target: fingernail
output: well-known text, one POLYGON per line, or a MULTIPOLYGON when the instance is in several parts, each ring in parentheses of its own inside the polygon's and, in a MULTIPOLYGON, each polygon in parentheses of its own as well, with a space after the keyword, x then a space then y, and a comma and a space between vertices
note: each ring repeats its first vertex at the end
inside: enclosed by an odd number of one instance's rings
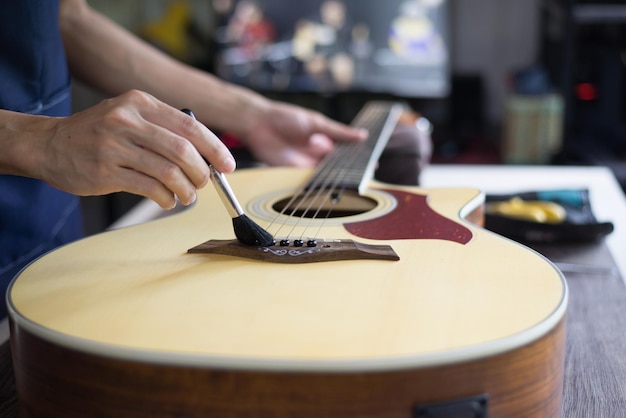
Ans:
POLYGON ((234 171, 236 167, 236 163, 235 159, 231 156, 228 156, 224 162, 224 171, 226 172, 230 172, 234 171))

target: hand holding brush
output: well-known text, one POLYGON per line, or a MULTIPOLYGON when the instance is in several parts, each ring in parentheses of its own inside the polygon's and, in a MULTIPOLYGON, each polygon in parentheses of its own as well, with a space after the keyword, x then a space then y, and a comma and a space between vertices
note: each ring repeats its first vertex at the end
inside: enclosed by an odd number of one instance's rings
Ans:
MULTIPOLYGON (((245 214, 235 195, 227 181, 225 175, 217 170, 209 164, 211 175, 211 179, 232 220, 234 231, 238 241, 245 245, 254 246, 269 246, 274 244, 274 237, 268 232, 257 224, 247 216, 245 214)), ((187 109, 182 109, 183 112, 195 119, 195 116, 191 110, 187 109)))

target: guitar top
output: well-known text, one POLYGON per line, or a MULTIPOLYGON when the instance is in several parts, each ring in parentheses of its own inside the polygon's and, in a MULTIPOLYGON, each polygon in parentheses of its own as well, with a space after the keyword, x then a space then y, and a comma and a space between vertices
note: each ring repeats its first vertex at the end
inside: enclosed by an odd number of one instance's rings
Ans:
MULTIPOLYGON (((391 246, 399 260, 347 260, 312 263, 281 264, 222 254, 191 254, 186 251, 210 239, 227 240, 234 238, 231 221, 211 187, 201 191, 195 206, 178 215, 129 228, 103 233, 60 248, 29 265, 12 283, 8 301, 12 320, 21 328, 61 346, 117 358, 222 368, 280 370, 380 370, 446 364, 488 356, 528 344, 549 332, 565 316, 567 287, 559 271, 536 252, 468 223, 464 218, 482 205, 483 194, 471 188, 429 189, 390 186, 373 182, 364 195, 375 207, 368 211, 336 218, 292 221, 274 209, 274 204, 308 181, 310 169, 243 169, 228 177, 248 216, 262 226, 271 225, 279 218, 295 237, 315 235, 319 245, 336 240, 353 240, 365 244, 391 246)), ((294 256, 308 248, 289 249, 294 256)))

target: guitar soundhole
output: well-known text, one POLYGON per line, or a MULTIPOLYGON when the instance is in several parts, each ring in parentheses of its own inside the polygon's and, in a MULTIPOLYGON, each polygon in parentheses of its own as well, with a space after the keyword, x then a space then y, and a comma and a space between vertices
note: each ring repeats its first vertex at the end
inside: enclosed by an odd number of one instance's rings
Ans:
POLYGON ((307 196, 306 192, 295 197, 291 196, 278 201, 271 207, 276 211, 291 216, 309 218, 338 218, 357 215, 376 209, 378 202, 370 197, 359 195, 357 191, 347 190, 340 193, 329 194, 325 193, 321 196, 317 193, 311 193, 307 196))

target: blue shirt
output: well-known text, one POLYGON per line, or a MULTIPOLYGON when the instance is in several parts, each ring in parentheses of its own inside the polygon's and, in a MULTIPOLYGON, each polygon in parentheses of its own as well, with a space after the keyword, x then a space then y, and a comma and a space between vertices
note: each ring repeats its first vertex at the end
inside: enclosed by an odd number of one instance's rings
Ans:
MULTIPOLYGON (((65 116, 71 113, 70 79, 58 23, 59 4, 57 0, 21 0, 0 2, 0 108, 25 113, 52 116, 65 116)), ((81 237, 82 233, 79 199, 75 196, 60 191, 39 180, 0 174, 0 319, 6 316, 5 293, 9 283, 22 268, 31 261, 54 248, 81 237)))

